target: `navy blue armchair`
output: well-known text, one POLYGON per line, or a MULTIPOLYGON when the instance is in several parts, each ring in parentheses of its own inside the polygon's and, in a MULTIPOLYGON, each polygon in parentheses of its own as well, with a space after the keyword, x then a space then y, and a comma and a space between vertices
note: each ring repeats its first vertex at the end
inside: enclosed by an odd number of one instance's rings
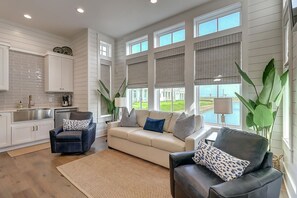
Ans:
POLYGON ((63 127, 61 126, 50 131, 49 132, 50 136, 51 150, 52 153, 83 153, 88 151, 95 140, 96 132, 96 123, 93 123, 93 114, 90 112, 72 112, 69 119, 72 120, 91 120, 91 121, 88 128, 84 130, 80 131, 63 131, 63 127))

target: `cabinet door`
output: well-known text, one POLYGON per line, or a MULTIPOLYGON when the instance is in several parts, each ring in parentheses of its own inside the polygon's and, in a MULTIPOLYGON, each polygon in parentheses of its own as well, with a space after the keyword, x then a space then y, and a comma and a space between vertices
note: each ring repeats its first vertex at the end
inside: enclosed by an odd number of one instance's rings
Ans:
POLYGON ((5 91, 9 90, 9 50, 7 46, 1 46, 0 44, 0 90, 4 90, 5 91))
POLYGON ((0 113, 0 147, 4 147, 12 145, 11 144, 11 130, 10 130, 11 116, 10 118, 11 114, 9 113, 0 113))
POLYGON ((47 120, 49 121, 45 121, 38 123, 37 124, 37 130, 35 132, 35 139, 38 140, 49 139, 49 131, 53 129, 54 129, 54 121, 52 120, 47 120))
POLYGON ((47 91, 56 91, 58 92, 62 91, 61 82, 61 66, 62 62, 61 61, 61 57, 55 56, 51 56, 47 57, 49 58, 48 72, 49 77, 48 75, 49 90, 47 91))
POLYGON ((73 60, 65 58, 62 58, 62 66, 61 70, 62 76, 61 75, 62 81, 61 79, 62 86, 62 90, 66 92, 73 92, 73 60))
POLYGON ((17 124, 12 126, 12 143, 13 145, 25 143, 34 141, 35 137, 35 135, 34 131, 35 127, 34 123, 29 123, 31 124, 17 124))

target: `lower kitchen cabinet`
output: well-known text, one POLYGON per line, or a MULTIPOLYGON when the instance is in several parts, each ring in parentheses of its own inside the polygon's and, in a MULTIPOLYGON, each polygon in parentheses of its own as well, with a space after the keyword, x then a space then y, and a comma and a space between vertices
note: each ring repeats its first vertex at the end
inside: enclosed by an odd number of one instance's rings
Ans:
POLYGON ((11 129, 12 138, 11 136, 12 141, 12 145, 22 144, 23 143, 27 143, 40 140, 48 139, 49 137, 49 131, 54 128, 54 122, 53 118, 48 120, 34 121, 29 121, 18 123, 16 123, 12 124, 12 131, 11 129))
POLYGON ((11 114, 9 113, 0 113, 0 148, 2 147, 6 147, 11 145, 11 133, 10 129, 11 121, 11 114))

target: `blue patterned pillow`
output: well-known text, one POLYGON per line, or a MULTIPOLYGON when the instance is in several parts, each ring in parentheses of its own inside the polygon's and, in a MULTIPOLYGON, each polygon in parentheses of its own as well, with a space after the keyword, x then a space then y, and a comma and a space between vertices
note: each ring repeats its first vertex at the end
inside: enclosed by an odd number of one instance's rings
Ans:
POLYGON ((165 121, 165 119, 157 120, 159 119, 153 119, 148 117, 146 120, 146 122, 144 126, 144 130, 146 130, 158 132, 163 133, 163 128, 165 121))
POLYGON ((198 147, 193 158, 193 161, 197 164, 205 166, 210 170, 220 177, 222 180, 226 181, 230 181, 239 177, 243 174, 246 167, 251 163, 248 161, 239 159, 224 152, 203 142, 203 141, 198 142, 198 147))
POLYGON ((66 131, 79 131, 87 129, 89 125, 91 120, 75 120, 63 119, 63 130, 66 131))

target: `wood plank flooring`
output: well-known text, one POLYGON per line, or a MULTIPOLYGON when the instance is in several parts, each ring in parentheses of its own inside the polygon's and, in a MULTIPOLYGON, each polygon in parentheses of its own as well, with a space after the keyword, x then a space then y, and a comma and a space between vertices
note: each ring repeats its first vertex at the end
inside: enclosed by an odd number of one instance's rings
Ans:
MULTIPOLYGON (((106 138, 97 138, 90 151, 83 155, 68 155, 52 154, 49 149, 42 150, 37 152, 24 155, 12 158, 6 153, 0 153, 0 198, 85 198, 86 196, 82 193, 65 178, 59 173, 56 167, 81 158, 99 151, 107 149, 106 138)), ((289 198, 283 185, 282 188, 280 198, 289 198)))

